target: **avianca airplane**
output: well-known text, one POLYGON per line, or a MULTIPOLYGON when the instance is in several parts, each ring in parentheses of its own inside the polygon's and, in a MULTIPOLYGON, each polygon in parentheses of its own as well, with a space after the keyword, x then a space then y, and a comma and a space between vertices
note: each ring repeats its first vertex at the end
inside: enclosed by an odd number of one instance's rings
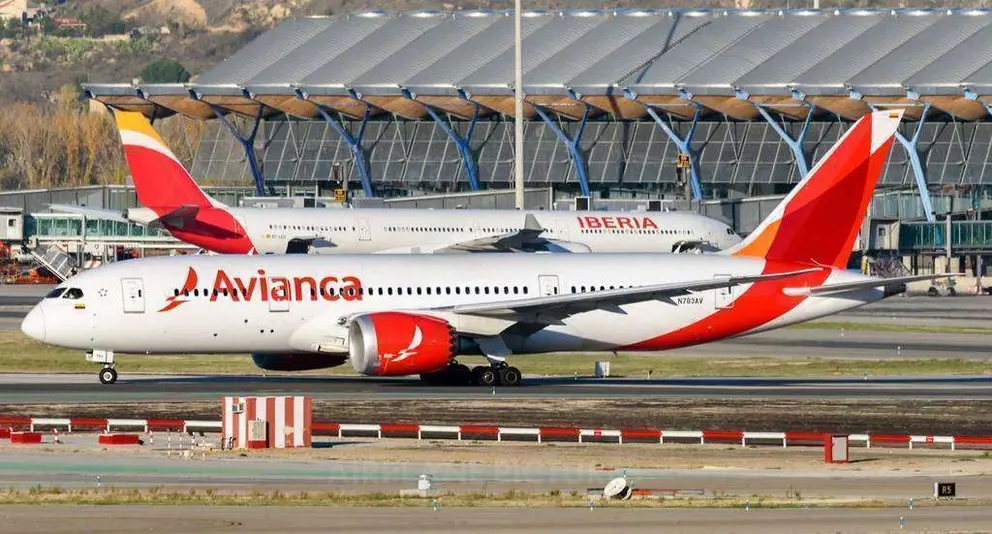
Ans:
POLYGON ((648 254, 344 255, 333 258, 304 255, 252 256, 186 256, 123 261, 80 274, 55 289, 25 317, 21 330, 31 337, 49 344, 89 351, 88 360, 104 364, 99 378, 105 383, 115 382, 114 353, 252 353, 255 363, 264 369, 293 370, 325 368, 349 362, 359 373, 376 376, 421 375, 425 380, 444 383, 519 384, 521 371, 505 362, 510 355, 566 351, 656 351, 698 344, 786 326, 854 308, 905 291, 905 282, 934 276, 879 279, 844 270, 901 117, 899 110, 871 113, 859 120, 756 230, 732 250, 712 255, 648 254), (492 365, 471 370, 455 361, 457 354, 483 354, 492 365))
POLYGON ((119 111, 114 114, 141 207, 118 212, 68 205, 51 205, 52 209, 162 228, 180 240, 213 252, 234 254, 328 253, 368 253, 383 252, 406 253, 516 251, 578 252, 673 252, 687 250, 714 251, 735 245, 741 240, 729 226, 717 220, 691 213, 673 212, 572 212, 492 210, 455 210, 240 208, 226 206, 212 198, 201 189, 141 113, 119 111))

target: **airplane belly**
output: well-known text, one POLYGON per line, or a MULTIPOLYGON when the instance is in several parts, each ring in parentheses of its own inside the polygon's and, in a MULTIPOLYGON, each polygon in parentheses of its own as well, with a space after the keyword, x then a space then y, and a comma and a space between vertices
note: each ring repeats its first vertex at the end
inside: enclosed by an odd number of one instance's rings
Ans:
POLYGON ((125 315, 114 326, 97 327, 90 347, 124 353, 150 354, 155 353, 244 353, 254 351, 281 351, 288 350, 289 339, 292 333, 291 322, 262 316, 263 320, 248 321, 234 313, 221 313, 209 318, 187 318, 180 314, 170 318, 164 317, 150 324, 145 314, 125 315))

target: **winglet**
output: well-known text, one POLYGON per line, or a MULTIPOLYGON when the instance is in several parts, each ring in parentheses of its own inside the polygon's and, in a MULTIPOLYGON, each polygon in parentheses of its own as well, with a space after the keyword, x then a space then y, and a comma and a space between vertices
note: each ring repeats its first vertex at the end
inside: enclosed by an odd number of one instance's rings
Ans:
POLYGON ((814 167, 805 180, 795 187, 765 220, 742 242, 727 252, 734 255, 761 257, 772 261, 799 262, 844 268, 847 263, 877 182, 884 169, 896 130, 903 114, 902 109, 869 113, 854 124, 814 167))
POLYGON ((175 208, 182 206, 210 207, 219 205, 200 188, 143 114, 117 110, 113 114, 116 122, 139 202, 144 206, 152 208, 175 208))
POLYGON ((542 227, 533 214, 528 213, 525 218, 525 223, 523 229, 539 233, 544 232, 545 229, 542 227))

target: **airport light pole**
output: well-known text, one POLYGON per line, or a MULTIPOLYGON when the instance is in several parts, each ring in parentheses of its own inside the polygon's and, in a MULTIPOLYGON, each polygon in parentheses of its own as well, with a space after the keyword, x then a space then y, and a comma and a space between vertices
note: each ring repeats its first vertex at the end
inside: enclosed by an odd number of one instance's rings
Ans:
POLYGON ((523 121, 523 76, 521 42, 522 38, 521 19, 521 0, 515 0, 514 15, 514 120, 515 132, 514 136, 515 146, 514 172, 515 194, 515 208, 524 210, 524 194, 523 139, 524 134, 523 121))

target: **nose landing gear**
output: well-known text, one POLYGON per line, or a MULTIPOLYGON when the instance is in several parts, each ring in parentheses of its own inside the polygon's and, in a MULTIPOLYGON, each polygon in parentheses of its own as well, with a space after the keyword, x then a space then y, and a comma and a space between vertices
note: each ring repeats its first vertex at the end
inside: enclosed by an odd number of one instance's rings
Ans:
POLYGON ((103 364, 103 369, 97 374, 101 383, 107 385, 115 383, 118 377, 118 374, 114 367, 115 366, 114 355, 113 351, 96 350, 86 351, 86 360, 90 362, 103 364))
POLYGON ((117 379, 118 375, 116 371, 113 367, 106 367, 101 370, 99 374, 99 378, 101 383, 106 385, 115 383, 117 379))

